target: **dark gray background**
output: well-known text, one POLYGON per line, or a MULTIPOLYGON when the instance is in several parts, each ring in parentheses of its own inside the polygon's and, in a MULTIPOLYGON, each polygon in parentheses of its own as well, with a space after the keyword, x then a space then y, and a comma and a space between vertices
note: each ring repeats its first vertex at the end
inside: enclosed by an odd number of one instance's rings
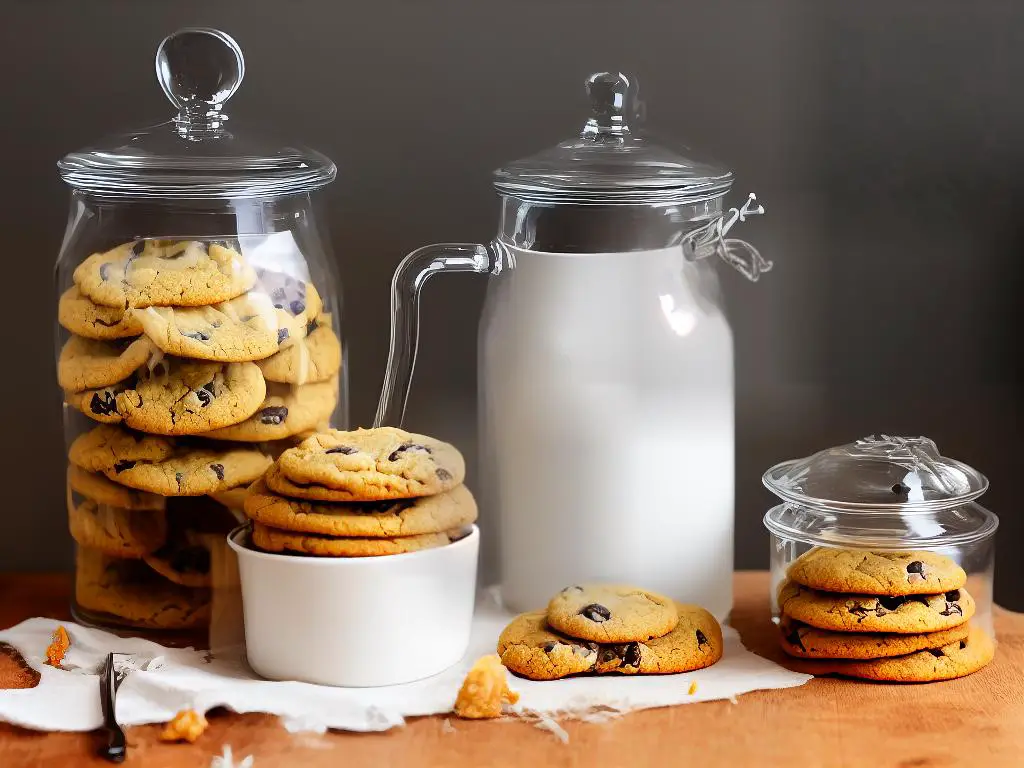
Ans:
MULTIPOLYGON (((651 128, 722 158, 738 174, 737 196, 756 190, 769 212, 742 232, 776 262, 776 270, 756 286, 723 271, 737 347, 737 564, 765 567, 768 541, 759 521, 770 500, 758 478, 774 462, 878 431, 930 435, 945 451, 985 471, 993 484, 985 502, 1002 517, 996 597, 1009 606, 1024 608, 1024 573, 1016 550, 1024 533, 1013 486, 1021 471, 1021 293, 1024 274, 1024 97, 1024 5, 1010 2, 566 2, 471 0, 347 3, 331 0, 176 2, 6 0, 0 34, 3 246, 7 321, 0 326, 8 356, 3 377, 5 503, 0 511, 0 568, 51 569, 67 565, 59 395, 53 376, 51 274, 66 217, 66 191, 55 174, 56 158, 103 135, 172 116, 153 76, 152 56, 163 35, 183 25, 213 25, 233 34, 245 50, 248 77, 230 107, 233 128, 279 132, 323 151, 339 163, 339 179, 323 196, 345 289, 353 421, 371 420, 387 352, 389 277, 403 253, 438 240, 488 240, 495 230, 497 203, 488 179, 491 168, 559 141, 577 130, 587 109, 581 83, 590 70, 619 69, 639 76, 651 128)), ((454 441, 471 457, 475 451, 475 332, 485 281, 472 275, 432 281, 426 292, 420 363, 410 404, 409 425, 454 441)))

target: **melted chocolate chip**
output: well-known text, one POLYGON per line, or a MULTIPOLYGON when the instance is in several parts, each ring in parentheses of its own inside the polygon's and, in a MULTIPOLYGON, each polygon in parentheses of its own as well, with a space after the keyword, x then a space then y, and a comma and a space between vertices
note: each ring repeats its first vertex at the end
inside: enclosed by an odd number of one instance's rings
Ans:
POLYGON ((351 455, 356 453, 359 451, 357 449, 349 446, 340 446, 338 447, 332 448, 325 451, 325 453, 330 454, 336 454, 351 455))
POLYGON ((284 341, 289 338, 289 330, 286 328, 279 328, 277 335, 277 343, 280 345, 284 341))
POLYGON ((962 639, 959 643, 959 648, 962 650, 966 648, 967 646, 967 641, 962 639))
POLYGON ((445 482, 451 481, 453 477, 450 472, 449 472, 443 468, 438 468, 434 471, 436 476, 440 481, 445 482))
POLYGON ((134 257, 138 257, 145 251, 146 241, 140 240, 133 244, 131 251, 131 255, 134 257))
POLYGON ((211 381, 203 386, 195 392, 201 404, 201 407, 206 407, 210 405, 214 399, 213 382, 211 381))
POLYGON ((285 421, 288 415, 288 408, 283 406, 263 408, 259 413, 259 421, 265 425, 280 425, 285 421))
POLYGON ((94 393, 89 405, 91 411, 96 414, 106 416, 114 415, 117 411, 115 396, 110 391, 104 391, 101 398, 100 393, 94 393))
POLYGON ((210 467, 214 472, 219 480, 223 481, 225 476, 225 469, 223 464, 218 463, 210 464, 210 467))
POLYGON ((296 299, 289 304, 289 308, 292 314, 295 315, 301 314, 306 309, 305 303, 301 300, 296 299))
POLYGON ((306 329, 306 334, 307 336, 313 333, 317 329, 318 325, 316 319, 307 322, 306 329))
POLYGON ((891 488, 892 493, 898 495, 906 495, 909 491, 909 487, 905 485, 901 482, 894 484, 891 488))
POLYGON ((939 615, 948 616, 955 614, 963 616, 963 611, 957 602, 947 602, 945 609, 939 615))
POLYGON ((632 642, 620 647, 620 654, 624 666, 633 667, 639 667, 641 659, 641 654, 638 642, 632 642))
POLYGON ((177 550, 169 560, 170 567, 180 573, 195 573, 204 574, 210 571, 211 562, 210 553, 205 547, 197 546, 189 546, 177 550))
POLYGON ((942 650, 938 649, 927 649, 928 653, 932 655, 937 658, 941 658, 945 655, 942 650))
POLYGON ((948 601, 959 601, 961 596, 959 590, 952 590, 945 593, 945 599, 948 601))
POLYGON ((709 644, 709 641, 702 631, 698 629, 695 632, 696 638, 698 643, 698 647, 709 644))
POLYGON ((861 605, 859 605, 849 608, 849 613, 854 616, 858 617, 858 622, 863 621, 863 619, 867 617, 869 613, 868 609, 861 605))
POLYGON ((924 568, 924 563, 921 561, 913 561, 906 566, 906 570, 908 574, 915 574, 919 575, 923 578, 925 577, 924 568))
POLYGON ((192 339, 205 342, 210 340, 210 336, 202 331, 195 331, 191 332, 182 332, 182 335, 192 339))
POLYGON ((164 258, 168 260, 175 260, 182 257, 188 250, 188 243, 179 243, 176 247, 174 251, 164 254, 164 258))
POLYGON ((601 650, 599 659, 603 663, 607 663, 616 660, 618 657, 614 647, 608 647, 601 650))
POLYGON ((99 276, 102 281, 107 281, 109 278, 109 271, 111 264, 109 263, 103 263, 99 268, 99 276))
POLYGON ((888 611, 894 611, 896 610, 907 601, 907 597, 897 596, 882 596, 877 598, 877 603, 888 611))
POLYGON ((388 461, 392 462, 397 461, 401 454, 407 452, 425 452, 429 454, 431 453, 430 449, 425 446, 408 442, 402 444, 388 456, 388 461))
POLYGON ((115 463, 113 468, 116 474, 132 468, 136 465, 135 461, 122 460, 115 463))
POLYGON ((587 619, 596 623, 603 623, 611 618, 611 613, 608 608, 600 604, 593 603, 583 607, 578 613, 587 619))
MULTIPOLYGON (((798 630, 795 626, 785 637, 786 641, 791 645, 795 646, 806 652, 806 649, 802 642, 802 638, 798 630)), ((699 638, 698 643, 699 645, 699 638)))
POLYGON ((542 645, 542 650, 547 653, 549 653, 560 644, 555 641, 548 641, 542 645))

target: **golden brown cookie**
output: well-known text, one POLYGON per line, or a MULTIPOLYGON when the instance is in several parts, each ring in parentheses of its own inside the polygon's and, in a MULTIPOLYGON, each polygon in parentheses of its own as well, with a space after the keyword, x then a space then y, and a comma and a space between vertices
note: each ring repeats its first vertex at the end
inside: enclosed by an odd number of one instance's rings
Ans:
POLYGON ((843 659, 871 659, 905 655, 923 650, 939 648, 966 638, 970 627, 969 622, 950 629, 918 634, 836 632, 818 629, 783 616, 780 625, 780 640, 783 650, 791 656, 799 658, 843 659))
POLYGON ((117 484, 100 473, 89 472, 73 464, 69 464, 67 476, 69 486, 76 492, 101 504, 132 510, 164 510, 166 506, 166 498, 158 495, 136 490, 117 484))
POLYGON ((328 320, 321 316, 306 336, 269 357, 257 362, 266 380, 276 382, 290 384, 302 384, 328 381, 338 372, 342 364, 342 352, 340 342, 328 320))
POLYGON ((98 305, 82 294, 76 285, 72 285, 60 298, 58 308, 58 320, 61 325, 72 333, 82 337, 100 340, 112 340, 142 335, 142 326, 134 319, 126 316, 124 308, 98 305))
POLYGON ((296 533, 270 528, 258 522, 253 522, 252 543, 260 549, 270 552, 284 552, 329 557, 363 557, 401 554, 443 546, 462 537, 465 533, 461 530, 398 537, 346 538, 304 533, 296 533))
POLYGON ((966 584, 966 572, 950 558, 929 551, 908 551, 898 552, 818 547, 809 551, 798 558, 789 566, 788 575, 795 582, 815 589, 832 592, 895 596, 917 594, 936 594, 960 588, 966 584))
POLYGON ((122 382, 151 360, 156 350, 152 342, 145 338, 127 339, 116 341, 102 341, 73 336, 63 345, 58 362, 58 382, 65 391, 72 392, 103 388, 122 382))
POLYGON ((550 601, 547 610, 547 623, 553 629, 573 637, 605 643, 617 643, 646 640, 664 635, 673 629, 679 621, 675 605, 671 599, 655 593, 624 585, 585 584, 566 587, 550 601))
POLYGON ((271 493, 262 477, 253 484, 245 501, 245 510, 248 517, 267 526, 281 530, 345 537, 395 537, 439 533, 471 524, 477 519, 477 508, 471 493, 463 486, 435 496, 404 500, 393 500, 378 502, 312 502, 287 498, 271 493))
POLYGON ((844 632, 881 632, 912 634, 940 631, 964 624, 975 614, 975 602, 965 588, 936 595, 907 595, 901 596, 849 595, 816 591, 792 582, 785 582, 779 591, 779 608, 784 615, 820 629, 844 632))
POLYGON ((112 556, 124 558, 138 558, 153 552, 163 545, 167 534, 167 524, 164 511, 154 510, 131 510, 105 505, 78 495, 68 487, 67 499, 70 533, 79 545, 96 550, 112 556))
POLYGON ((253 415, 237 424, 208 432, 204 436, 210 438, 251 443, 283 440, 311 429, 330 417, 336 407, 339 389, 337 377, 324 382, 298 385, 268 383, 265 398, 253 415))

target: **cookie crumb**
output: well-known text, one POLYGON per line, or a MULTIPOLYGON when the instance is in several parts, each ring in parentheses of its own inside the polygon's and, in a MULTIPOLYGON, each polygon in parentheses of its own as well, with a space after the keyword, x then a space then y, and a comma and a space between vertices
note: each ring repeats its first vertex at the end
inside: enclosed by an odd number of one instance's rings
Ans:
POLYGON ((65 628, 61 625, 51 634, 51 642, 46 650, 46 663, 49 665, 59 669, 66 653, 70 646, 70 638, 65 628))
POLYGON ((445 718, 442 723, 441 728, 442 733, 448 734, 451 733, 456 733, 456 730, 453 726, 448 718, 445 718))
POLYGON ((508 687, 506 670, 502 664, 499 656, 492 654, 479 658, 468 672, 457 697, 454 707, 455 713, 462 718, 473 719, 487 719, 501 716, 503 701, 513 705, 518 701, 519 695, 508 687))
POLYGON ((161 741, 169 742, 186 741, 193 743, 201 736, 208 726, 208 722, 204 716, 194 710, 180 710, 167 725, 159 737, 161 741))
POLYGON ((697 692, 698 685, 696 681, 692 681, 689 687, 688 692, 689 695, 693 695, 697 692))

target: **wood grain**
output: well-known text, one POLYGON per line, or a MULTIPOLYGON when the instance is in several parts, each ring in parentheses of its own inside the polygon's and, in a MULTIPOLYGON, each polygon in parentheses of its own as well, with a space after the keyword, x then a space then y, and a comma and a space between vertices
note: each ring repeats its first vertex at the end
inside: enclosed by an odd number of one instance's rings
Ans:
MULTIPOLYGON (((483 766, 523 766, 579 768, 694 765, 698 768, 765 766, 844 768, 948 768, 963 766, 1024 767, 1024 615, 996 609, 999 648, 993 665, 965 679, 924 685, 896 685, 818 678, 799 688, 751 693, 739 698, 738 703, 712 702, 634 713, 603 724, 563 723, 571 741, 564 745, 552 735, 524 722, 466 722, 451 718, 452 733, 444 727, 444 717, 423 718, 385 734, 289 734, 270 716, 224 714, 211 716, 211 729, 195 744, 160 744, 158 725, 129 729, 129 766, 152 768, 202 768, 229 743, 237 756, 255 755, 255 768, 328 768, 362 766, 422 766, 434 768, 477 768, 483 766)), ((0 725, 0 767, 15 768, 34 766, 109 766, 93 754, 97 740, 92 734, 40 734, 0 725)), ((47 615, 66 619, 69 582, 65 575, 0 575, 0 626, 8 626, 30 616, 47 615)), ((733 622, 752 651, 782 661, 768 616, 766 573, 738 573, 733 622)))

